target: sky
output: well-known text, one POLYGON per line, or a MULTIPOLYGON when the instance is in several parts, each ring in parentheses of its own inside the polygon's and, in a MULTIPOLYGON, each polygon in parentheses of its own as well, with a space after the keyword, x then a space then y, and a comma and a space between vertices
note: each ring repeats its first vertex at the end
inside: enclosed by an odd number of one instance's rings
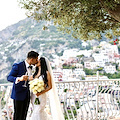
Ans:
POLYGON ((17 0, 0 0, 0 31, 11 25, 16 23, 20 21, 21 20, 25 19, 27 16, 25 14, 25 10, 20 8, 18 4, 17 0))

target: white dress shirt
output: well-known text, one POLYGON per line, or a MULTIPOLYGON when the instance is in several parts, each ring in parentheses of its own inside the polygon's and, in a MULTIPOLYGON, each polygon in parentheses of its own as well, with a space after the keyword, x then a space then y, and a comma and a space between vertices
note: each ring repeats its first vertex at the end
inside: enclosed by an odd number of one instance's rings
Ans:
MULTIPOLYGON (((26 60, 25 59, 26 70, 27 70, 25 74, 26 75, 31 76, 32 74, 32 69, 28 68, 30 65, 28 64, 26 60)), ((17 77, 15 82, 16 84, 20 82, 19 79, 21 77, 17 77)))
POLYGON ((32 74, 32 69, 28 68, 30 66, 25 59, 25 63, 27 71, 26 74, 29 76, 33 75, 32 74))

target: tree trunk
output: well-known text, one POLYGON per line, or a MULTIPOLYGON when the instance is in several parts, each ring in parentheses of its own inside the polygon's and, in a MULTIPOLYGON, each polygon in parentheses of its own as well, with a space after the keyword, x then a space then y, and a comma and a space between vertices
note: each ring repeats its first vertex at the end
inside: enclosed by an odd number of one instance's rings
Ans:
POLYGON ((120 22, 120 4, 117 4, 117 5, 113 10, 107 7, 104 3, 106 1, 102 0, 99 0, 101 4, 101 8, 102 6, 107 12, 108 10, 108 14, 117 21, 120 22))
POLYGON ((111 15, 111 17, 112 17, 119 22, 120 22, 120 3, 119 6, 118 4, 114 10, 108 10, 109 15, 111 15))

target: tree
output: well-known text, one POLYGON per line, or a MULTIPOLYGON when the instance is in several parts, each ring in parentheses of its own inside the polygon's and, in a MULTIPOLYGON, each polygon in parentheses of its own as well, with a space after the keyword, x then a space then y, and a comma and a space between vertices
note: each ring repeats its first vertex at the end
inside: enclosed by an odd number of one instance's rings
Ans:
POLYGON ((88 75, 93 75, 94 73, 94 71, 90 69, 84 68, 84 70, 87 76, 88 75))
POLYGON ((101 38, 103 33, 107 34, 106 35, 106 37, 112 38, 115 36, 119 36, 120 34, 120 0, 19 0, 19 2, 22 8, 24 8, 28 10, 27 13, 28 17, 32 17, 38 21, 43 20, 53 21, 55 25, 59 25, 59 29, 68 33, 72 34, 75 38, 79 38, 84 40, 88 40, 96 38, 96 39, 100 39, 101 38))
POLYGON ((79 61, 80 62, 84 61, 83 60, 84 55, 83 54, 81 55, 77 55, 77 57, 79 61))

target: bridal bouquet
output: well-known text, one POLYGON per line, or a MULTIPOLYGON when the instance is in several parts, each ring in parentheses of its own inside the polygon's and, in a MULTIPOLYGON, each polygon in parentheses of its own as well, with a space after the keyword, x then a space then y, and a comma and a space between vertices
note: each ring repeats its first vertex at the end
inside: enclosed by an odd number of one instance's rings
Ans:
MULTIPOLYGON (((35 79, 29 82, 30 86, 30 90, 34 93, 32 94, 38 94, 36 93, 40 92, 44 90, 44 82, 42 77, 38 77, 40 78, 35 78, 35 79)), ((37 104, 35 105, 39 104, 40 104, 40 102, 38 96, 35 100, 34 104, 37 104)))

